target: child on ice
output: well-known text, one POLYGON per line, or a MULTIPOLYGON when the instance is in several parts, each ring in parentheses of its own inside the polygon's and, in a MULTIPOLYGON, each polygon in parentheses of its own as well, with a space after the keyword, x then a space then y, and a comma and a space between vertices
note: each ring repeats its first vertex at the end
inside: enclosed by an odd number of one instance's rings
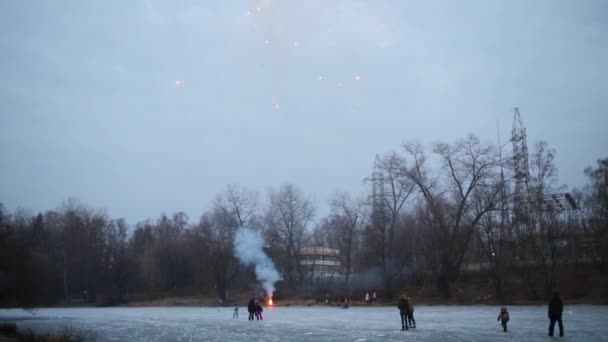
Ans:
POLYGON ((257 320, 263 320, 263 314, 262 316, 263 309, 261 305, 258 301, 256 301, 255 310, 255 315, 257 320))
POLYGON ((234 304, 233 318, 238 318, 238 305, 236 304, 234 304))
POLYGON ((509 320, 509 314, 506 308, 507 307, 502 307, 500 312, 497 318, 497 321, 500 321, 504 332, 507 332, 507 323, 509 320))

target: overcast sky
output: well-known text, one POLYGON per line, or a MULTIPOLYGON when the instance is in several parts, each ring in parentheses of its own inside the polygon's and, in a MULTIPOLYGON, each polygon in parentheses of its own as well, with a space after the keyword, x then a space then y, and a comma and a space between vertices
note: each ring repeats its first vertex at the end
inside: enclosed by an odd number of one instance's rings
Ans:
POLYGON ((363 178, 371 172, 374 155, 397 149, 402 142, 416 140, 424 143, 455 140, 473 132, 488 142, 496 142, 497 120, 505 143, 509 139, 513 107, 519 107, 528 132, 528 145, 543 138, 556 148, 560 182, 577 187, 585 181, 581 169, 608 154, 608 1, 549 1, 262 0, 168 1, 153 0, 111 1, 6 1, 0 1, 0 200, 9 208, 25 207, 36 211, 57 208, 67 197, 76 197, 93 207, 106 209, 112 217, 126 217, 130 223, 183 209, 194 220, 229 183, 238 184, 264 193, 268 187, 290 181, 312 196, 323 214, 328 198, 336 188, 361 194, 363 178))

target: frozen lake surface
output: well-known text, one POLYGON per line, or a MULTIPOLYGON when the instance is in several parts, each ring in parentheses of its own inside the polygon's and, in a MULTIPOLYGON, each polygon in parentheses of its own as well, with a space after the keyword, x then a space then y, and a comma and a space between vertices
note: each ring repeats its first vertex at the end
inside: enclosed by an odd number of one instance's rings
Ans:
MULTIPOLYGON (((70 327, 94 332, 98 341, 325 341, 540 341, 551 341, 547 334, 548 323, 546 306, 510 306, 509 333, 503 333, 500 325, 496 320, 499 310, 497 306, 417 306, 415 313, 417 328, 401 332, 400 319, 397 309, 393 307, 355 307, 345 310, 334 307, 274 307, 265 309, 263 322, 248 322, 246 307, 240 306, 238 319, 232 319, 232 308, 226 307, 219 312, 214 308, 186 307, 108 308, 73 308, 39 309, 35 315, 18 309, 0 310, 0 321, 15 320, 20 328, 47 331, 70 327)), ((608 306, 568 305, 564 311, 565 338, 552 338, 561 341, 608 341, 608 326, 605 321, 608 316, 608 306)))

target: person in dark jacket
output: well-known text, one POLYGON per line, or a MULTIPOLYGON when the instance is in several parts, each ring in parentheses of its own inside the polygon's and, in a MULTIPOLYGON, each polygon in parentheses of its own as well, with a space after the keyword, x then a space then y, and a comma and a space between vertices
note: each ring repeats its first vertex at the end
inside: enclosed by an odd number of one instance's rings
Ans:
POLYGON ((411 309, 409 302, 406 296, 401 296, 401 297, 398 302, 398 307, 400 314, 402 325, 402 330, 407 330, 409 329, 408 324, 408 316, 411 309))
POLYGON ((497 321, 500 321, 503 328, 503 332, 507 332, 507 323, 509 320, 509 314, 506 307, 502 307, 500 312, 497 318, 497 321))
POLYGON ((248 306, 248 310, 249 316, 248 320, 252 321, 254 320, 255 306, 255 298, 253 298, 249 301, 248 306))
POLYGON ((263 320, 263 308, 260 302, 256 301, 255 304, 255 314, 256 320, 263 320))
POLYGON ((548 315, 550 322, 549 331, 548 335, 553 337, 555 323, 558 323, 561 338, 564 334, 562 320, 563 304, 561 300, 558 292, 555 292, 549 304, 548 309, 548 315))
POLYGON ((416 323, 414 317, 414 306, 411 298, 410 297, 406 297, 406 302, 407 302, 406 306, 410 308, 409 309, 407 315, 407 320, 411 328, 416 328, 416 323))

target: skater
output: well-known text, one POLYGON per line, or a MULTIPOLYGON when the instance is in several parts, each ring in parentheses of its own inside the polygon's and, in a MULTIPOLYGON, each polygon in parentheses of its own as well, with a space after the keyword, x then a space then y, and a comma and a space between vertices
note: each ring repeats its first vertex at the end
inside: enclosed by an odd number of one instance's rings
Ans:
POLYGON ((400 314, 402 326, 402 330, 407 330, 409 329, 408 324, 408 318, 409 314, 408 314, 411 308, 410 307, 408 300, 405 295, 402 295, 398 303, 398 307, 400 314))
POLYGON ((233 315, 233 319, 237 319, 238 317, 238 304, 234 304, 233 315))
POLYGON ((365 296, 365 300, 368 304, 370 301, 370 297, 369 292, 366 292, 365 296))
POLYGON ((550 302, 548 308, 548 316, 550 320, 549 331, 548 336, 553 336, 555 324, 557 321, 560 333, 560 337, 563 337, 564 333, 563 325, 562 320, 563 304, 561 300, 558 292, 554 292, 553 297, 550 302))
POLYGON ((374 302, 375 304, 377 297, 376 292, 374 291, 372 295, 372 302, 374 302))
POLYGON ((263 320, 263 314, 262 316, 263 309, 261 305, 258 301, 256 301, 255 306, 255 315, 257 320, 263 320))
POLYGON ((249 322, 254 320, 255 304, 255 298, 253 298, 249 301, 248 306, 249 319, 248 317, 249 322))
POLYGON ((412 301, 410 297, 406 297, 407 305, 408 303, 409 309, 407 315, 407 319, 410 327, 412 328, 416 328, 416 323, 414 317, 414 306, 412 301))
POLYGON ((507 323, 509 320, 509 314, 506 308, 507 307, 502 307, 500 312, 497 318, 497 321, 500 321, 503 328, 503 332, 507 332, 507 323))

